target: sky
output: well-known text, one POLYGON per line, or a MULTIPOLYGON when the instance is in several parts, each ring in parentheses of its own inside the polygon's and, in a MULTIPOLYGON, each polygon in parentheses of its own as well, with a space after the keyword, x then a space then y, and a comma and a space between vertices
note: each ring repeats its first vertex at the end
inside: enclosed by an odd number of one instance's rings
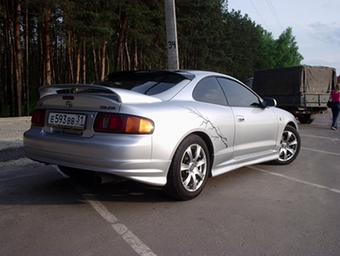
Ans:
POLYGON ((337 74, 340 75, 340 0, 228 0, 228 10, 231 11, 232 9, 241 11, 242 16, 248 14, 249 18, 257 24, 261 25, 266 31, 270 32, 275 40, 290 26, 292 29, 292 33, 299 48, 299 52, 304 58, 300 64, 315 66, 326 66, 336 68, 337 74))

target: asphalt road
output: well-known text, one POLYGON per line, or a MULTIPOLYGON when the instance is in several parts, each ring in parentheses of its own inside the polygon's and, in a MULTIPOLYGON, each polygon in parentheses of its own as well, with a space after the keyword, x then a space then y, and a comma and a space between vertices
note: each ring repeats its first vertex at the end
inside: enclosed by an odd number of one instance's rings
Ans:
MULTIPOLYGON (((47 166, 26 159, 20 151, 20 131, 14 140, 7 136, 1 137, 4 130, 13 131, 0 120, 0 231, 0 255, 252 255, 340 255, 340 131, 330 131, 330 113, 319 116, 312 124, 299 126, 302 143, 300 155, 295 162, 287 166, 279 166, 264 164, 245 167, 209 180, 202 194, 194 200, 183 202, 177 202, 167 198, 159 189, 132 182, 96 186, 85 181, 74 181, 64 176, 53 166, 47 166)), ((29 124, 24 122, 20 129, 24 129, 29 124)))

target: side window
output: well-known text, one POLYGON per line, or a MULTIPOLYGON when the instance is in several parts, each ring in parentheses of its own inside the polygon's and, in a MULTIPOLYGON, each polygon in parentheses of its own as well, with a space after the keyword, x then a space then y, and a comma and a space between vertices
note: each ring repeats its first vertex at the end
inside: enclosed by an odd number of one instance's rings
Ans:
POLYGON ((198 101, 222 105, 227 105, 227 102, 225 96, 221 87, 217 81, 215 77, 207 77, 209 78, 202 79, 196 86, 196 87, 193 92, 193 98, 198 101))
POLYGON ((227 98, 228 102, 230 106, 235 106, 246 107, 255 106, 259 105, 259 98, 251 91, 245 87, 243 85, 236 82, 235 81, 224 78, 217 78, 218 82, 220 83, 225 94, 227 98))

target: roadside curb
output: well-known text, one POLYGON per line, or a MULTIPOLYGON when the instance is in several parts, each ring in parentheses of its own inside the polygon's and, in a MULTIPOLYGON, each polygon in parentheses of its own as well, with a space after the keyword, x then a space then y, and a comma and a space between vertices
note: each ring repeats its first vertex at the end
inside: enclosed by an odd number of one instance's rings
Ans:
POLYGON ((25 154, 23 145, 19 147, 10 147, 0 150, 0 162, 6 162, 11 160, 15 160, 26 157, 25 154))
POLYGON ((0 164, 6 162, 13 160, 18 160, 16 159, 24 158, 25 156, 23 145, 23 133, 29 129, 31 124, 31 116, 25 116, 23 117, 12 117, 0 118, 0 164))

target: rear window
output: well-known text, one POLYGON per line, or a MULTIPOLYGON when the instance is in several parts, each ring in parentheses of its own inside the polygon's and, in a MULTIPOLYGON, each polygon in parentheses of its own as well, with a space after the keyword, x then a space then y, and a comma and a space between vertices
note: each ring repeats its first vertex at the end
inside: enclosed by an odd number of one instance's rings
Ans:
POLYGON ((108 79, 95 84, 98 84, 114 88, 118 88, 123 89, 134 91, 147 95, 153 95, 161 93, 171 88, 177 84, 185 79, 190 79, 180 73, 168 71, 125 71, 119 72, 112 73, 108 75, 108 79))

